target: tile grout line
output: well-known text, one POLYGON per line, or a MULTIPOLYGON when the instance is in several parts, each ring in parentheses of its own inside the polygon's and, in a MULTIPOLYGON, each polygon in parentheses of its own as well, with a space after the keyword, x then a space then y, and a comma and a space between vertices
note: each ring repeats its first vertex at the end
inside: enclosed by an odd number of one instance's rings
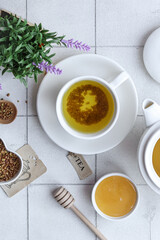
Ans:
MULTIPOLYGON (((142 48, 145 46, 141 45, 90 45, 91 48, 96 48, 94 47, 101 48, 142 48)), ((54 48, 61 49, 65 49, 65 47, 61 46, 54 46, 54 48)), ((95 23, 96 25, 96 20, 95 23)), ((95 32, 96 34, 96 29, 95 32)), ((96 18, 96 15, 95 16, 96 18)))
POLYGON ((27 115, 17 115, 17 117, 36 117, 39 116, 35 114, 34 116, 34 114, 30 115, 29 115, 25 114, 27 115))
MULTIPOLYGON (((27 102, 26 107, 26 141, 28 145, 28 86, 27 86, 26 91, 26 98, 27 102)), ((27 240, 29 240, 29 189, 27 185, 27 240)), ((28 10, 27 0, 26 1, 26 21, 28 17, 28 15, 27 8, 28 10)), ((28 77, 27 79, 27 85, 28 85, 28 77)))
POLYGON ((27 240, 29 240, 29 190, 27 185, 27 240))
POLYGON ((31 186, 49 186, 47 185, 54 186, 58 186, 62 185, 69 186, 67 185, 74 186, 92 186, 95 184, 93 183, 32 183, 31 186))
MULTIPOLYGON (((49 186, 47 185, 54 186, 65 185, 68 186, 66 185, 77 186, 94 186, 95 183, 32 183, 31 186, 49 186)), ((137 186, 148 186, 147 183, 136 183, 137 186)))
MULTIPOLYGON (((97 25, 97 11, 96 13, 97 9, 97 4, 96 0, 95 1, 95 54, 97 54, 97 34, 96 30, 98 29, 96 29, 97 25)), ((97 154, 95 154, 95 183, 97 180, 97 154)), ((97 228, 97 213, 94 209, 95 213, 95 225, 97 228)), ((97 240, 97 236, 95 234, 95 240, 97 240)))
POLYGON ((104 45, 100 46, 100 45, 96 47, 101 48, 142 48, 145 46, 143 45, 104 45))
POLYGON ((96 19, 97 15, 96 14, 96 0, 95 1, 95 55, 97 52, 97 43, 96 45, 97 41, 96 36, 97 35, 96 32, 96 22, 97 24, 96 19))

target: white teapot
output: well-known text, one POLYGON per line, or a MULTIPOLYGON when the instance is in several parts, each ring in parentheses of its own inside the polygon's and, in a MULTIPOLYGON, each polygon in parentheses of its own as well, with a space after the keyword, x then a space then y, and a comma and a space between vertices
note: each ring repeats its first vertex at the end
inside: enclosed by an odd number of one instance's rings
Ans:
POLYGON ((145 99, 142 105, 143 110, 147 129, 146 130, 142 136, 139 144, 138 151, 138 157, 140 170, 142 174, 142 175, 147 183, 153 190, 159 194, 160 194, 160 106, 154 101, 150 99, 145 99), (159 156, 159 157, 155 159, 155 156, 159 156), (156 166, 155 164, 156 161, 156 166))

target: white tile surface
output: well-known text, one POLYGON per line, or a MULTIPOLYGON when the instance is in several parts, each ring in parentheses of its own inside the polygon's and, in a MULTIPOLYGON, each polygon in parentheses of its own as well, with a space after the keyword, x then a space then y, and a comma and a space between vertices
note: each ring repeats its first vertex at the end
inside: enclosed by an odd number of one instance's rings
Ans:
POLYGON ((134 210, 136 211, 131 215, 125 219, 117 221, 112 221, 106 220, 99 216, 97 217, 98 227, 105 234, 108 239, 121 240, 121 239, 126 240, 152 240, 158 240, 157 236, 159 236, 160 232, 160 230, 158 226, 158 220, 156 223, 156 215, 157 209, 159 206, 158 197, 148 186, 142 185, 143 186, 138 186, 138 188, 140 195, 140 199, 138 207, 134 210), (155 235, 152 235, 152 239, 150 236, 151 230, 151 223, 153 226, 155 222, 155 226, 154 229, 155 235))
POLYGON ((61 1, 57 0, 52 1, 52 0, 45 1, 41 0, 28 0, 27 10, 28 12, 28 19, 30 22, 34 22, 38 23, 42 22, 44 27, 49 30, 54 32, 56 31, 60 35, 66 35, 66 39, 74 38, 80 40, 89 44, 93 46, 95 42, 94 38, 95 36, 95 30, 94 26, 95 20, 95 0, 81 0, 77 1, 71 0, 68 1, 62 0, 61 1))
MULTIPOLYGON (((159 196, 148 187, 141 176, 138 167, 137 152, 137 148, 140 137, 145 127, 143 117, 139 116, 133 129, 124 141, 118 146, 108 152, 98 155, 95 163, 95 155, 85 157, 93 172, 93 175, 83 181, 79 180, 77 174, 65 156, 67 152, 55 145, 46 135, 42 129, 37 118, 30 115, 36 115, 36 97, 38 85, 34 84, 34 81, 29 79, 29 84, 28 95, 26 89, 8 73, 0 77, 0 82, 3 86, 3 90, 0 93, 0 98, 5 98, 14 102, 17 106, 19 115, 25 115, 17 118, 11 125, 0 125, 0 135, 6 142, 9 148, 16 150, 28 141, 48 169, 47 173, 42 176, 30 185, 27 193, 27 188, 9 200, 2 190, 0 192, 0 212, 1 216, 0 223, 0 239, 9 240, 45 240, 55 240, 70 239, 79 240, 83 239, 90 240, 95 240, 96 238, 70 210, 65 210, 58 205, 53 198, 52 193, 55 188, 64 183, 66 188, 71 191, 76 200, 76 204, 85 215, 90 219, 93 224, 97 224, 100 229, 109 240, 143 240, 160 240, 160 231, 159 227, 160 215, 160 209, 159 196), (97 180, 102 175, 114 171, 118 171, 123 172, 133 179, 138 185, 140 196, 140 201, 139 206, 133 215, 123 221, 113 222, 107 221, 96 215, 91 203, 90 195, 96 176, 97 180), (6 93, 10 93, 10 98, 6 97, 6 93), (24 102, 28 96, 28 105, 24 102), (30 116, 26 118, 27 109, 30 116)), ((96 44, 96 53, 112 58, 120 63, 129 73, 133 79, 138 92, 139 104, 138 114, 142 115, 141 105, 144 98, 149 97, 155 99, 160 105, 159 90, 159 85, 150 78, 143 65, 142 52, 144 43, 149 34, 160 24, 160 4, 159 0, 140 0, 142 1, 134 0, 127 1, 121 0, 114 0, 110 1, 102 0, 82 0, 78 1, 70 0, 67 1, 49 0, 44 1, 40 0, 0 0, 0 8, 4 8, 16 13, 24 18, 27 14, 28 21, 40 23, 41 21, 45 27, 52 31, 54 30, 61 34, 66 34, 66 38, 74 38, 85 42, 92 46, 91 53, 95 53, 95 42, 96 44), (95 13, 95 2, 97 11, 95 13)), ((69 56, 82 53, 73 49, 57 48, 52 49, 57 53, 54 59, 55 63, 69 56)))
POLYGON ((9 240, 21 240, 19 239, 27 240, 27 189, 23 190, 12 198, 8 198, 5 194, 1 188, 0 191, 0 239, 9 240))
MULTIPOLYGON (((95 236, 81 221, 71 210, 65 209, 59 205, 53 197, 53 192, 58 186, 31 186, 29 189, 29 196, 30 214, 29 212, 30 228, 29 239, 32 240, 38 239, 39 240, 45 240, 43 239, 52 240, 50 239, 59 240, 65 239, 67 240, 71 239, 78 240, 86 239, 89 240, 95 240, 95 236)), ((91 187, 89 186, 64 186, 75 198, 75 204, 92 223, 95 224, 95 213, 92 206, 90 201, 91 187)))
POLYGON ((0 9, 8 10, 9 11, 13 13, 17 14, 17 16, 20 16, 24 18, 26 17, 26 0, 14 0, 16 1, 10 0, 6 1, 2 0, 0 0, 0 9))
MULTIPOLYGON (((29 79, 28 84, 28 93, 29 97, 28 103, 29 107, 28 111, 29 115, 36 115, 37 113, 36 108, 36 104, 37 92, 42 79, 43 79, 44 74, 40 74, 38 79, 38 83, 37 85, 34 81, 34 79, 29 79)), ((62 47, 57 47, 59 48, 53 48, 51 52, 52 53, 56 53, 56 54, 53 59, 53 63, 54 65, 58 63, 60 61, 66 58, 74 55, 88 53, 74 49, 62 47)), ((90 51, 90 53, 95 53, 95 49, 93 46, 90 51)), ((54 73, 53 75, 53 81, 54 79, 54 73)), ((63 75, 63 72, 62 73, 63 75)))
POLYGON ((138 48, 118 47, 98 47, 97 50, 97 54, 100 54, 110 58, 116 61, 121 64, 121 66, 125 68, 125 70, 129 73, 133 80, 137 90, 139 102, 138 110, 138 114, 143 114, 142 111, 142 103, 144 99, 149 97, 149 98, 153 99, 159 103, 160 105, 159 90, 159 84, 150 77, 145 68, 143 64, 143 59, 142 55, 143 53, 143 49, 142 47, 138 48))
MULTIPOLYGON (((79 179, 75 171, 70 163, 66 157, 67 153, 68 152, 64 150, 59 147, 52 142, 44 132, 41 127, 37 117, 29 117, 29 143, 33 148, 36 152, 39 157, 45 164, 47 168, 48 169, 46 174, 45 174, 40 178, 35 181, 35 183, 62 183, 60 184, 67 183, 65 184, 72 183, 79 183, 77 184, 86 183, 94 183, 95 178, 93 173, 91 176, 90 176, 85 180, 79 180, 79 179)), ((95 156, 93 155, 91 156, 85 156, 85 158, 90 166, 94 174, 95 170, 95 156)))
POLYGON ((133 129, 122 143, 113 149, 107 152, 100 154, 98 154, 97 159, 97 179, 106 174, 107 173, 114 172, 118 172, 123 173, 127 175, 133 179, 137 184, 144 183, 144 181, 140 173, 138 164, 137 151, 138 144, 141 136, 145 128, 144 125, 144 120, 142 117, 138 117, 136 121, 136 123, 133 129))
POLYGON ((113 46, 117 45, 138 46, 143 45, 150 33, 159 26, 160 17, 159 12, 159 0, 154 0, 154 5, 152 0, 143 1, 135 0, 126 1, 122 0, 114 0, 110 1, 102 0, 97 2, 97 16, 96 20, 97 24, 97 46, 109 46, 107 45, 113 46))
POLYGON ((26 144, 26 118, 24 117, 17 117, 15 120, 15 121, 8 125, 0 125, 0 136, 6 143, 6 144, 10 149, 15 151, 16 150, 25 144, 26 144))
POLYGON ((24 85, 17 79, 14 79, 12 74, 10 73, 5 73, 2 77, 0 74, 0 82, 2 85, 2 89, 0 92, 0 98, 3 98, 4 100, 8 100, 13 102, 16 105, 17 109, 17 114, 20 115, 25 115, 26 113, 26 109, 27 105, 25 101, 26 101, 26 89, 24 85), (8 98, 7 95, 9 92, 10 96, 8 98))
MULTIPOLYGON (((160 231, 158 223, 159 223, 160 219, 160 207, 159 196, 156 194, 152 192, 151 192, 150 196, 151 200, 153 196, 153 201, 152 199, 150 203, 149 204, 150 206, 147 212, 149 214, 145 215, 147 216, 149 221, 150 221, 151 227, 151 239, 155 240, 159 240, 160 238, 160 231)), ((148 196, 145 197, 148 199, 148 196)))

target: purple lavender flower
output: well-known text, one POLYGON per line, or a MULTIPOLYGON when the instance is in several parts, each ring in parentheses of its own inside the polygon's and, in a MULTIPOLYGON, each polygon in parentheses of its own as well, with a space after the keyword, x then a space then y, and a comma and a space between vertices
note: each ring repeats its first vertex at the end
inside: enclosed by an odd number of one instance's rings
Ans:
MULTIPOLYGON (((62 70, 58 68, 56 68, 53 64, 49 64, 43 60, 42 62, 37 65, 35 62, 31 63, 42 71, 46 70, 44 71, 52 73, 59 75, 62 73, 62 70)), ((71 48, 75 47, 77 49, 85 51, 89 51, 90 49, 90 48, 87 44, 77 41, 79 40, 74 41, 73 39, 66 40, 64 39, 60 41, 65 44, 69 49, 69 47, 71 48)))
POLYGON ((0 83, 0 90, 2 90, 2 85, 0 83))
POLYGON ((59 75, 62 73, 62 70, 58 68, 57 68, 52 64, 48 64, 48 62, 43 61, 37 65, 35 62, 31 63, 42 71, 46 70, 44 71, 52 73, 59 75))
POLYGON ((75 47, 77 49, 85 51, 89 51, 90 49, 90 48, 87 44, 80 42, 77 41, 79 40, 74 41, 73 39, 66 40, 64 38, 61 42, 65 44, 66 44, 66 46, 71 48, 75 47))

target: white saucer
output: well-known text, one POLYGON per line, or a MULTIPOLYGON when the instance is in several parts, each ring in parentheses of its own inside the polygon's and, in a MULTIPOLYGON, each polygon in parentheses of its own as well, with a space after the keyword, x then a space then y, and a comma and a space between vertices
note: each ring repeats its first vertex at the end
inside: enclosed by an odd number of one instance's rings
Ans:
POLYGON ((155 123, 152 127, 148 128, 147 129, 143 134, 140 141, 138 149, 138 155, 139 167, 142 175, 147 184, 157 193, 160 194, 160 188, 152 181, 147 172, 145 165, 145 152, 148 141, 151 137, 160 127, 160 122, 155 123))
POLYGON ((160 82, 160 46, 160 28, 157 29, 151 33, 151 34, 148 38, 145 44, 143 52, 143 56, 144 64, 148 72, 152 78, 158 82, 160 82))
POLYGON ((109 82, 117 76, 120 72, 125 71, 121 66, 112 60, 102 56, 93 54, 82 54, 80 55, 72 56, 60 62, 55 66, 63 70, 62 74, 57 76, 49 73, 45 76, 40 86, 37 97, 37 110, 40 122, 44 130, 47 134, 56 144, 65 149, 69 151, 78 153, 83 154, 94 154, 103 152, 109 150, 117 145, 125 138, 132 128, 134 124, 137 114, 138 100, 136 91, 135 87, 131 78, 127 80, 116 90, 119 98, 120 104, 120 113, 119 118, 112 130, 107 134, 100 138, 92 140, 84 140, 76 138, 72 136, 63 129, 58 121, 56 114, 56 99, 59 91, 64 84, 68 81, 76 77, 81 76, 88 75, 97 76, 102 78, 109 82))

